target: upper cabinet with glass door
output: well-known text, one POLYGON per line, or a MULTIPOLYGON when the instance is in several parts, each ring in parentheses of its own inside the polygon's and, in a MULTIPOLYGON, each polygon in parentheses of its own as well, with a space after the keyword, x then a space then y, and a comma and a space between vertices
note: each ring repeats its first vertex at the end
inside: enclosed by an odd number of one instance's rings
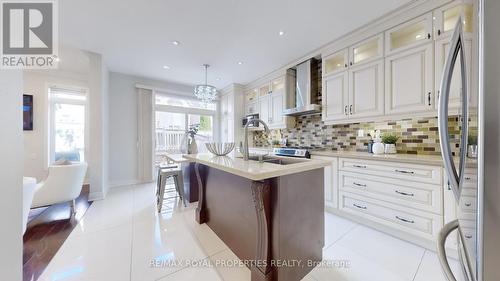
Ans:
POLYGON ((348 60, 349 60, 348 53, 348 49, 345 49, 338 52, 323 58, 322 70, 322 74, 323 76, 327 76, 347 69, 349 63, 348 60))
POLYGON ((250 102, 256 102, 258 99, 258 89, 253 89, 247 92, 246 92, 245 96, 245 100, 247 103, 250 102))
POLYGON ((426 43, 431 42, 433 36, 432 27, 433 17, 431 12, 426 14, 386 31, 385 37, 386 55, 392 54, 404 50, 426 43))
POLYGON ((281 77, 275 79, 271 81, 271 86, 270 84, 271 89, 271 93, 274 94, 279 93, 283 93, 285 89, 285 76, 281 76, 281 77))
POLYGON ((383 34, 370 38, 350 47, 349 49, 350 59, 349 65, 351 66, 369 62, 383 57, 383 34))
POLYGON ((270 85, 267 81, 267 83, 261 86, 260 86, 258 91, 259 93, 259 97, 264 97, 268 95, 269 93, 270 95, 270 85))
POLYGON ((469 1, 456 1, 435 10, 434 13, 435 31, 436 39, 445 38, 451 35, 460 16, 462 17, 463 23, 463 29, 465 36, 469 35, 473 33, 475 28, 474 25, 474 8, 473 4, 469 1))

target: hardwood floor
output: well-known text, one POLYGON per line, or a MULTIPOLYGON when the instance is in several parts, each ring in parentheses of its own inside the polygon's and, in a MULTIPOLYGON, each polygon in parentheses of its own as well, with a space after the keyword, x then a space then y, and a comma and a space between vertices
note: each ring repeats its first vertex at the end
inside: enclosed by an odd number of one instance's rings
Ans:
POLYGON ((92 203, 88 201, 89 189, 89 185, 84 185, 81 193, 76 202, 76 215, 72 217, 70 213, 70 203, 63 203, 48 207, 35 209, 30 211, 28 226, 23 238, 23 281, 33 281, 37 280, 74 228, 83 217, 85 213, 92 203))

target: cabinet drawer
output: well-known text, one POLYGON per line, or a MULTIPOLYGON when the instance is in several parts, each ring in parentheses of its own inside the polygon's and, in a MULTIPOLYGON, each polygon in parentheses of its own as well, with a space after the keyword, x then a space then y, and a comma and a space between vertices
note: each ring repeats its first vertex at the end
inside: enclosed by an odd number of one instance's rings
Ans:
POLYGON ((469 249, 475 248, 476 242, 476 229, 474 228, 466 227, 462 227, 461 225, 460 229, 462 233, 464 240, 464 242, 468 245, 469 249))
POLYGON ((342 171, 354 172, 397 179, 441 185, 442 183, 442 175, 441 168, 436 166, 429 166, 400 163, 390 162, 384 161, 364 160, 344 158, 339 158, 339 169, 342 171))
POLYGON ((340 191, 340 202, 339 206, 341 210, 376 222, 408 233, 428 239, 434 240, 442 225, 442 217, 431 213, 413 210, 397 206, 392 204, 379 201, 367 197, 340 191))
POLYGON ((345 191, 362 195, 400 205, 404 207, 414 208, 418 210, 433 212, 437 214, 442 214, 442 190, 441 186, 421 183, 416 183, 393 179, 348 172, 340 172, 340 188, 345 191))
POLYGON ((461 210, 462 211, 466 213, 469 212, 476 212, 477 208, 477 199, 476 197, 466 196, 461 196, 460 198, 459 207, 461 210))

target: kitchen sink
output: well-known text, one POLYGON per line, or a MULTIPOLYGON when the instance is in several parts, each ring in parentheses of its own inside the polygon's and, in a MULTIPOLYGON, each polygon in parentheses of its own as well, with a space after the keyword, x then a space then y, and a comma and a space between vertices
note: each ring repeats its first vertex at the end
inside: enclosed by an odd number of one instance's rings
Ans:
POLYGON ((249 157, 249 161, 257 161, 261 162, 266 163, 281 165, 286 165, 300 163, 308 161, 305 159, 286 157, 278 157, 266 155, 261 156, 257 155, 252 155, 250 156, 249 157))

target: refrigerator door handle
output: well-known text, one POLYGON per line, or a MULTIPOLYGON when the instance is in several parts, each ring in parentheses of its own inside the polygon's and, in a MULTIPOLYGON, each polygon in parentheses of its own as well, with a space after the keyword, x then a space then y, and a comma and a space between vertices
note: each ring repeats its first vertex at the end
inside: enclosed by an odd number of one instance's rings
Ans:
POLYGON ((448 281, 457 281, 452 271, 447 258, 445 245, 447 237, 455 230, 459 228, 459 220, 453 220, 447 224, 442 228, 438 234, 437 241, 437 253, 441 266, 448 281))
POLYGON ((460 183, 464 175, 465 167, 465 160, 467 145, 468 121, 468 105, 467 82, 465 59, 464 45, 462 29, 462 20, 460 16, 453 34, 450 45, 450 49, 444 67, 440 88, 440 92, 438 112, 438 123, 440 146, 444 164, 445 171, 455 198, 458 203, 460 196, 460 183), (462 103, 462 132, 461 141, 459 174, 456 170, 450 145, 448 122, 448 106, 450 93, 450 89, 453 73, 453 68, 457 60, 459 53, 460 55, 462 82, 462 92, 464 97, 462 103))

